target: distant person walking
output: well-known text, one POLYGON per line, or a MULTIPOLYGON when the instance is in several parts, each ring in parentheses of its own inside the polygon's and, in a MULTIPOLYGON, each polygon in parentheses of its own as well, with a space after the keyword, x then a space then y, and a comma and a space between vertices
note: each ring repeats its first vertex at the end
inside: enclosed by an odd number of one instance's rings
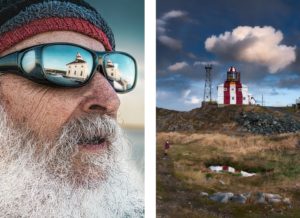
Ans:
POLYGON ((167 139, 164 145, 164 155, 167 156, 168 155, 168 151, 170 147, 169 139, 168 141, 167 139))

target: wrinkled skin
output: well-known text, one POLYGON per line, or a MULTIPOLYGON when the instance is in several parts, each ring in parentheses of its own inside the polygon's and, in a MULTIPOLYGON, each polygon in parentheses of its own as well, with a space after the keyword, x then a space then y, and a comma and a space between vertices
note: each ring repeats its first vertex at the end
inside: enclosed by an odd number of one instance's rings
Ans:
MULTIPOLYGON (((60 88, 47 86, 35 83, 23 77, 8 73, 0 76, 0 103, 15 127, 25 128, 30 130, 41 143, 37 146, 36 151, 41 151, 43 148, 43 142, 54 142, 59 136, 62 129, 63 125, 77 118, 84 117, 91 115, 106 115, 116 119, 120 102, 116 93, 103 75, 97 72, 88 84, 79 88, 60 88)), ((8 50, 1 54, 1 56, 32 46, 41 44, 59 42, 74 43, 96 51, 103 51, 104 47, 101 43, 89 37, 78 33, 65 31, 57 31, 40 34, 21 42, 8 50)), ((73 156, 72 169, 76 177, 84 177, 89 166, 88 166, 81 161, 82 155, 91 151, 81 150, 78 154, 73 156)), ((103 176, 99 170, 94 174, 103 176)), ((101 156, 101 151, 97 153, 101 156)))
MULTIPOLYGON (((120 103, 119 99, 112 87, 101 73, 97 72, 88 84, 79 88, 56 88, 35 83, 25 78, 8 73, 0 76, 0 136, 0 199, 0 217, 114 217, 143 217, 144 211, 144 204, 140 176, 128 158, 130 153, 128 144, 120 129, 115 121, 120 103), (108 143, 96 151, 92 149, 81 149, 83 144, 75 138, 85 138, 91 140, 96 135, 104 138, 108 143)), ((74 43, 96 51, 104 51, 103 44, 89 37, 74 32, 60 31, 40 34, 21 42, 0 55, 1 56, 35 45, 58 42, 74 43)))
MULTIPOLYGON (((101 73, 96 73, 90 83, 83 87, 67 89, 68 88, 57 88, 41 85, 19 76, 11 74, 5 74, 0 77, 0 100, 8 115, 13 121, 15 125, 21 124, 25 125, 29 128, 40 138, 44 140, 52 140, 58 135, 61 128, 65 123, 74 118, 90 114, 107 115, 116 118, 120 102, 118 97, 111 86, 101 73)), ((66 31, 54 31, 40 34, 23 41, 1 54, 1 56, 32 46, 41 44, 59 42, 73 43, 98 51, 103 51, 104 47, 101 43, 87 36, 78 33, 66 31)))

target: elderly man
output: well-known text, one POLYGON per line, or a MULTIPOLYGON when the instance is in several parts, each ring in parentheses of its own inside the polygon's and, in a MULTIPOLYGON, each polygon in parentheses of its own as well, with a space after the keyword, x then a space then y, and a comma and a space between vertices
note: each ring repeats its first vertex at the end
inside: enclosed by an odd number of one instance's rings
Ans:
POLYGON ((0 118, 0 217, 143 217, 143 198, 140 178, 129 161, 128 145, 116 121, 120 101, 116 93, 128 92, 134 88, 136 80, 136 65, 134 59, 128 54, 115 51, 114 37, 110 28, 97 11, 84 1, 40 0, 29 1, 21 0, 0 1, 0 118))

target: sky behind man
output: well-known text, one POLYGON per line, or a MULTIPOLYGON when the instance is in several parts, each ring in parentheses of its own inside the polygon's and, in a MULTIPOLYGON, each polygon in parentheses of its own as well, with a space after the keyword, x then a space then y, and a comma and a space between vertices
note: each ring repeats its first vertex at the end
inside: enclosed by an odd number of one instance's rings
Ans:
POLYGON ((115 34, 116 41, 118 42, 117 46, 117 50, 123 50, 133 55, 137 61, 138 65, 138 72, 139 72, 137 85, 134 90, 126 95, 120 95, 121 102, 119 120, 126 126, 138 128, 142 128, 144 124, 144 104, 136 102, 144 102, 144 0, 137 0, 107 1, 104 5, 102 1, 92 0, 88 0, 86 1, 99 11, 108 21, 115 34), (128 6, 124 11, 124 5, 128 6), (135 107, 131 108, 134 103, 135 107), (113 9, 114 13, 110 13, 113 9), (122 22, 119 22, 121 18, 122 22))
POLYGON ((118 63, 119 69, 123 69, 121 64, 132 63, 128 66, 134 66, 134 59, 128 54, 114 52, 115 48, 114 35, 109 25, 94 8, 82 1, 1 1, 0 30, 0 69, 3 74, 0 77, 1 114, 0 123, 2 130, 0 134, 0 152, 1 156, 0 169, 0 181, 2 185, 0 189, 0 217, 9 217, 139 217, 143 216, 143 204, 142 181, 130 160, 130 151, 128 143, 116 121, 120 103, 117 92, 130 90, 134 85, 125 86, 121 89, 117 88, 116 84, 124 81, 123 74, 136 81, 134 68, 127 72, 120 73, 115 77, 107 74, 107 68, 113 66, 113 55, 117 55, 118 59, 127 60, 118 63), (56 67, 65 65, 65 58, 56 58, 67 51, 72 52, 79 69, 73 72, 71 77, 68 72, 56 67), (82 63, 93 64, 85 69, 82 63), (93 61, 84 61, 87 57, 93 61), (63 60, 63 64, 54 64, 63 60))

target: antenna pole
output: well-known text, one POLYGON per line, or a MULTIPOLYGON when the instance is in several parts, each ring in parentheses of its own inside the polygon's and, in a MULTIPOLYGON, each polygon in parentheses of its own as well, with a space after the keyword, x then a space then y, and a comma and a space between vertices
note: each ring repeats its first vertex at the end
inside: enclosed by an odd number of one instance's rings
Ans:
POLYGON ((205 82, 204 93, 203 102, 212 102, 212 81, 211 76, 212 66, 213 65, 209 64, 205 66, 206 75, 205 78, 205 82))

